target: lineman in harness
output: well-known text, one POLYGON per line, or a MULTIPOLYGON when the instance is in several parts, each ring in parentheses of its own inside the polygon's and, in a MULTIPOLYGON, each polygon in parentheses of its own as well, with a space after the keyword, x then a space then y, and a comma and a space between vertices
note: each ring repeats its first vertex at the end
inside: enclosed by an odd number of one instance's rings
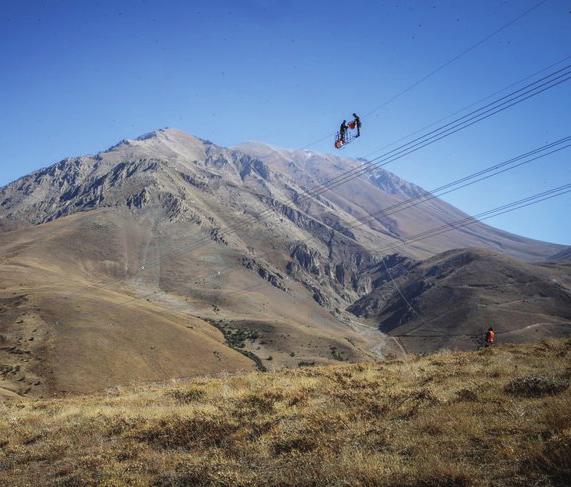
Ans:
POLYGON ((337 138, 336 140, 335 147, 339 149, 340 148, 344 146, 347 142, 347 136, 346 138, 347 130, 347 125, 346 120, 342 120, 344 121, 341 123, 337 138))
POLYGON ((354 120, 349 124, 349 127, 357 130, 355 137, 359 137, 360 135, 361 122, 360 118, 357 114, 353 113, 354 120))
POLYGON ((344 119, 342 123, 338 132, 335 141, 335 148, 340 149, 350 142, 355 138, 360 137, 361 120, 357 114, 353 113, 353 120, 348 123, 344 119), (348 131, 356 131, 355 135, 348 131))

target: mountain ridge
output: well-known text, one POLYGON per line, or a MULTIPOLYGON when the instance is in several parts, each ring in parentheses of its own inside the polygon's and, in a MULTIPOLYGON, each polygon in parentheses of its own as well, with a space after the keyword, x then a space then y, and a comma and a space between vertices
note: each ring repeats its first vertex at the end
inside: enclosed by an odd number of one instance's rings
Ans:
MULTIPOLYGON (((335 175, 359 166, 359 161, 324 155, 315 152, 281 149, 257 143, 242 144, 237 150, 224 148, 175 129, 159 129, 133 139, 125 139, 111 147, 93 156, 83 156, 68 158, 16 180, 0 189, 0 207, 8 219, 15 214, 34 223, 46 221, 41 208, 38 215, 26 216, 31 213, 29 208, 17 208, 18 200, 43 200, 49 191, 49 181, 42 187, 42 178, 62 176, 52 184, 57 192, 85 181, 85 177, 91 177, 92 186, 102 185, 104 176, 111 176, 111 183, 121 178, 119 164, 129 165, 132 172, 127 171, 126 175, 131 176, 136 172, 133 166, 144 161, 155 164, 154 170, 162 164, 170 165, 189 178, 186 183, 211 184, 218 177, 226 178, 237 184, 242 184, 249 175, 258 181, 250 181, 250 189, 272 194, 272 190, 290 204, 296 200, 288 197, 284 190, 305 201, 317 198, 338 205, 338 209, 371 221, 368 226, 375 226, 386 234, 398 235, 407 233, 398 230, 395 218, 382 216, 371 217, 371 209, 380 207, 372 199, 375 190, 371 188, 371 199, 367 196, 363 204, 347 203, 343 188, 336 188, 332 191, 320 191, 321 195, 307 195, 307 188, 316 188, 335 175), (282 187, 268 190, 267 180, 273 176, 282 187), (208 161, 199 172, 197 166, 200 160, 208 161), (233 166, 234 172, 228 170, 228 166, 233 166)), ((380 168, 362 178, 356 178, 357 184, 365 181, 378 189, 384 197, 413 198, 430 195, 423 188, 408 182, 380 168)), ((556 244, 542 243, 496 230, 489 243, 480 242, 482 246, 503 244, 496 241, 503 239, 507 242, 504 251, 511 252, 510 245, 525 246, 527 242, 547 246, 541 253, 541 259, 564 249, 556 244)), ((104 196, 95 197, 106 188, 91 187, 92 198, 77 203, 65 211, 73 211, 85 205, 87 210, 102 203, 104 196)), ((431 206, 445 215, 466 216, 444 202, 437 199, 430 202, 431 206)), ((55 218, 68 213, 55 211, 46 218, 55 218)), ((525 252, 514 250, 514 254, 525 258, 525 252)), ((431 215, 432 221, 439 222, 442 218, 431 215)), ((435 251, 446 250, 441 243, 435 251)), ((142 166, 138 173, 151 170, 142 166)), ((465 229, 464 236, 470 235, 470 229, 465 229)), ((540 257, 531 255, 526 258, 536 259, 540 257)), ((451 248, 462 247, 456 243, 451 248)), ((354 184, 351 180, 346 186, 354 184)))

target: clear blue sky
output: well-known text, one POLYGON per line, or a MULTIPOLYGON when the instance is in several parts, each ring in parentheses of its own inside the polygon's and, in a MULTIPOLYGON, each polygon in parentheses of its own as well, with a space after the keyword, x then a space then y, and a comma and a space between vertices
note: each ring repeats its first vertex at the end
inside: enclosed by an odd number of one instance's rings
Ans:
MULTIPOLYGON (((94 153, 119 141, 165 126, 175 127, 225 146, 253 139, 284 147, 298 148, 333 131, 340 121, 355 111, 365 113, 538 2, 534 0, 455 1, 449 0, 372 1, 214 0, 206 2, 184 1, 14 1, 0 0, 0 185, 68 156, 94 153)), ((571 53, 571 4, 566 0, 548 0, 545 4, 365 121, 363 138, 343 153, 360 157, 571 53)), ((397 174, 428 189, 571 133, 571 81, 515 108, 387 167, 397 174)), ((571 150, 450 196, 448 200, 470 214, 571 181, 571 150)), ((570 195, 490 221, 496 226, 531 237, 571 244, 570 195)), ((331 152, 331 140, 311 148, 331 152)))

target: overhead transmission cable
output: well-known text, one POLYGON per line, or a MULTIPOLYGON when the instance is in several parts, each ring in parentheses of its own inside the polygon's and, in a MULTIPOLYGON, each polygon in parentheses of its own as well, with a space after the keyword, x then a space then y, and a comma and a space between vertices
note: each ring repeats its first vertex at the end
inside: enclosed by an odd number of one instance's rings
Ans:
POLYGON ((421 233, 413 236, 401 243, 380 249, 379 252, 384 252, 398 248, 424 239, 433 237, 452 230, 484 221, 491 218, 547 200, 571 192, 571 183, 552 189, 500 206, 493 209, 482 212, 451 223, 447 223, 439 227, 421 233))
MULTIPOLYGON (((295 202, 298 207, 304 201, 324 193, 329 190, 356 178, 367 172, 389 164, 434 143, 522 102, 547 90, 555 87, 571 79, 571 65, 567 65, 529 84, 450 122, 388 152, 309 189, 295 202)), ((185 251, 191 251, 211 241, 210 236, 203 236, 191 243, 183 245, 185 251)), ((270 208, 263 211, 256 217, 251 218, 251 222, 263 220, 274 213, 274 209, 270 208)), ((246 222, 238 222, 227 226, 223 231, 228 233, 243 227, 246 222)))
POLYGON ((502 88, 475 101, 453 112, 438 119, 399 138, 394 141, 387 144, 364 155, 363 158, 365 159, 379 152, 395 145, 400 142, 409 138, 431 127, 471 108, 509 89, 518 85, 523 82, 531 79, 536 76, 545 72, 552 68, 561 64, 571 58, 571 55, 568 55, 555 62, 502 88))
POLYGON ((376 168, 385 166, 414 152, 462 130, 535 96, 559 85, 571 79, 571 65, 567 65, 558 70, 473 111, 396 148, 366 162, 359 166, 323 183, 322 188, 316 187, 310 191, 320 194, 371 170, 371 166, 376 168))
MULTIPOLYGON (((383 102, 364 114, 362 119, 374 113, 395 101, 411 91, 415 88, 464 56, 474 50, 524 17, 544 4, 548 0, 541 0, 512 19, 502 25, 475 43, 466 48, 450 59, 432 70, 400 91, 391 96, 383 102)), ((319 139, 312 141, 299 149, 302 150, 315 145, 334 136, 336 133, 331 133, 319 139)))
POLYGON ((543 158, 571 147, 571 136, 568 136, 546 145, 477 172, 428 191, 426 195, 421 197, 414 197, 397 203, 372 213, 367 213, 363 218, 357 218, 359 224, 350 226, 351 229, 368 222, 364 220, 380 214, 384 216, 389 216, 400 211, 416 206, 476 183, 493 177, 543 158), (545 151, 553 148, 553 150, 546 152, 545 151), (536 157, 529 158, 531 155, 536 157))
MULTIPOLYGON (((571 147, 571 136, 568 136, 527 152, 455 180, 428 191, 420 196, 411 197, 392 205, 356 218, 356 223, 346 226, 346 230, 354 229, 367 223, 369 219, 374 218, 380 214, 386 217, 415 206, 419 205, 443 195, 498 175, 521 166, 543 158, 571 147)), ((320 222, 333 233, 344 239, 350 240, 358 245, 363 245, 353 237, 320 222)), ((227 271, 222 273, 218 272, 216 276, 218 280, 233 271, 227 271)), ((157 293, 159 291, 153 291, 137 299, 144 299, 157 293)), ((297 242, 304 243, 318 238, 312 236, 297 242)), ((94 288, 105 289, 104 285, 98 287, 98 283, 88 285, 94 288)), ((265 252, 257 255, 257 258, 263 257, 271 253, 265 252)), ((380 251, 366 248, 373 254, 380 251)))

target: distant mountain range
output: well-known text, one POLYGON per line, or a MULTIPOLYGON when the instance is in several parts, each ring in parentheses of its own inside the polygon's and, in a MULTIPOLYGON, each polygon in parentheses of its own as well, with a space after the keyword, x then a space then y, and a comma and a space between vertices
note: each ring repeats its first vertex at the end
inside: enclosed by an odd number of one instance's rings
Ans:
POLYGON ((326 182, 360 166, 360 161, 313 152, 280 149, 256 142, 228 149, 172 129, 161 129, 133 140, 125 140, 97 155, 68 158, 15 181, 0 189, 0 360, 0 386, 17 393, 44 394, 61 391, 89 391, 135 380, 146 381, 227 370, 288 367, 339 360, 360 360, 409 350, 422 351, 444 346, 470 348, 483 327, 494 321, 507 339, 517 340, 568 333, 570 321, 569 248, 514 235, 481 223, 460 228, 404 246, 409 237, 467 216, 439 198, 394 213, 382 209, 430 194, 380 167, 328 190, 326 182))

